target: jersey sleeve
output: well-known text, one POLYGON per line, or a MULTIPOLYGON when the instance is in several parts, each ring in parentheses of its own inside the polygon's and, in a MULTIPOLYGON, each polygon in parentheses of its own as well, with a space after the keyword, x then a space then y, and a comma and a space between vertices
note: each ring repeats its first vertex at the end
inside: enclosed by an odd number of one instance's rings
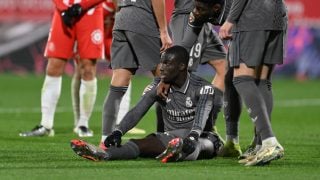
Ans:
POLYGON ((241 14, 248 0, 233 0, 232 5, 231 3, 231 8, 228 16, 227 19, 229 22, 234 23, 239 20, 241 14))
POLYGON ((195 131, 200 135, 202 132, 205 126, 210 114, 213 107, 214 91, 213 87, 210 85, 205 85, 201 87, 197 93, 198 93, 198 99, 195 117, 194 123, 192 128, 191 131, 195 131))
POLYGON ((145 92, 144 93, 141 98, 139 102, 126 114, 119 125, 117 129, 118 129, 124 134, 131 129, 136 126, 150 108, 157 100, 156 90, 157 90, 156 86, 153 86, 152 89, 149 90, 145 92))

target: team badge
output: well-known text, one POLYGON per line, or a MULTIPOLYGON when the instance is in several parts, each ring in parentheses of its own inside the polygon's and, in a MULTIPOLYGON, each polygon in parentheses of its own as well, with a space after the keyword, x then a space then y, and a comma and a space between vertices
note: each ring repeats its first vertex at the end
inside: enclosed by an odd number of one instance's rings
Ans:
POLYGON ((186 100, 186 106, 188 107, 192 107, 193 104, 190 97, 187 97, 186 100))
POLYGON ((102 43, 103 35, 102 31, 99 29, 96 30, 91 33, 91 41, 95 44, 100 44, 102 43))

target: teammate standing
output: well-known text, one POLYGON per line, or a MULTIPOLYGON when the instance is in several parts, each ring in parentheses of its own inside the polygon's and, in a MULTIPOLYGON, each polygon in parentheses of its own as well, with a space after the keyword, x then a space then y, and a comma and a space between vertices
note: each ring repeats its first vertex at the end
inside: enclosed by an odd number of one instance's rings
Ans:
POLYGON ((24 137, 33 136, 53 136, 54 134, 53 126, 55 109, 60 96, 62 76, 66 63, 73 55, 73 50, 75 42, 77 42, 77 51, 79 55, 81 63, 81 72, 80 101, 80 108, 85 106, 92 107, 84 111, 80 112, 80 119, 76 126, 79 135, 88 136, 92 136, 92 132, 89 128, 88 122, 91 115, 97 91, 95 73, 96 75, 96 60, 103 57, 103 13, 101 5, 102 0, 88 0, 76 1, 79 3, 74 3, 73 1, 59 0, 53 0, 55 7, 50 33, 45 51, 45 55, 48 59, 46 74, 42 90, 41 99, 41 108, 42 116, 40 124, 30 131, 21 133, 19 135, 24 137))
POLYGON ((182 46, 174 46, 169 48, 162 54, 161 59, 160 73, 162 81, 171 85, 167 99, 163 99, 157 96, 157 90, 156 85, 144 94, 138 104, 124 117, 119 126, 105 139, 105 145, 109 148, 105 151, 81 140, 71 140, 71 147, 75 152, 78 155, 93 161, 105 160, 134 159, 138 157, 155 157, 160 154, 159 158, 164 162, 182 160, 195 160, 199 158, 211 158, 215 156, 222 144, 218 137, 210 131, 206 132, 203 131, 207 123, 211 124, 212 118, 210 118, 213 102, 214 91, 212 85, 205 80, 187 72, 189 56, 187 51, 182 46), (153 133, 141 139, 131 139, 126 143, 121 146, 121 136, 137 124, 148 110, 155 102, 159 103, 163 110, 163 114, 165 133, 153 133), (161 154, 164 150, 169 141, 170 141, 168 150, 161 154), (178 150, 173 152, 173 149, 178 150))
POLYGON ((248 109, 249 115, 255 125, 257 135, 261 142, 261 144, 258 143, 254 152, 244 160, 238 161, 248 166, 265 164, 280 158, 284 155, 284 150, 277 140, 272 130, 270 121, 271 117, 271 113, 273 106, 273 97, 271 89, 271 77, 273 69, 276 64, 282 64, 283 60, 285 40, 287 27, 287 12, 283 0, 262 0, 258 1, 252 0, 233 0, 230 12, 226 21, 221 28, 219 34, 222 39, 231 39, 231 44, 229 49, 230 61, 230 66, 234 68, 234 74, 233 83, 248 109))
POLYGON ((111 66, 113 70, 112 78, 109 90, 103 106, 102 125, 102 141, 111 133, 114 127, 119 109, 120 102, 129 85, 131 78, 139 68, 149 71, 155 76, 157 76, 156 69, 160 59, 160 52, 171 46, 172 42, 168 34, 167 25, 165 15, 165 0, 141 0, 137 1, 121 0, 118 3, 119 10, 116 14, 115 22, 113 30, 113 42, 111 48, 111 66))

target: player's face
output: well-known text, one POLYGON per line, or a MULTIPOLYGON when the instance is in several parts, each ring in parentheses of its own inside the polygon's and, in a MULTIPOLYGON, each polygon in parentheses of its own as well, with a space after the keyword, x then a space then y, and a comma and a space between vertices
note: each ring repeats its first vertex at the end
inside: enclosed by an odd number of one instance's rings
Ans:
POLYGON ((221 5, 219 4, 209 5, 205 3, 197 1, 195 1, 195 8, 193 10, 193 14, 198 17, 205 18, 212 18, 220 14, 221 9, 221 5))
POLYGON ((178 76, 180 72, 178 68, 178 65, 176 61, 172 60, 168 60, 164 59, 166 60, 162 60, 160 66, 160 76, 162 81, 166 83, 170 84, 174 83, 178 76))

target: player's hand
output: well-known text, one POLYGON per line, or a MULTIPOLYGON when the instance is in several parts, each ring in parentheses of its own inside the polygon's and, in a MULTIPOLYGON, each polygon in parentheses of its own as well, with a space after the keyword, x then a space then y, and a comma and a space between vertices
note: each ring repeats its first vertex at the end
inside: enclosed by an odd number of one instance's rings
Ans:
POLYGON ((232 39, 232 35, 231 30, 233 26, 233 23, 231 23, 227 21, 221 26, 221 27, 219 31, 219 37, 222 39, 227 40, 232 39))
POLYGON ((161 31, 160 29, 160 37, 162 45, 160 49, 160 53, 162 53, 168 48, 172 46, 172 44, 173 44, 171 39, 168 33, 168 31, 161 31))
POLYGON ((160 82, 157 87, 157 94, 161 99, 165 100, 167 97, 168 92, 170 87, 170 84, 167 84, 161 81, 160 82))
POLYGON ((70 16, 67 12, 68 11, 64 11, 61 13, 61 17, 63 22, 67 27, 71 28, 74 22, 74 18, 70 16))
POLYGON ((79 17, 82 13, 82 8, 80 4, 75 4, 73 5, 66 10, 61 13, 61 16, 63 21, 65 25, 71 28, 73 25, 75 21, 75 18, 79 17))
POLYGON ((121 146, 121 142, 122 132, 118 130, 113 131, 110 135, 108 135, 104 142, 104 145, 107 147, 114 146, 119 147, 121 146))
POLYGON ((197 132, 191 131, 189 135, 185 138, 183 140, 183 144, 182 151, 188 155, 194 152, 196 148, 197 143, 199 136, 199 134, 197 132))
POLYGON ((72 17, 78 17, 82 14, 82 10, 83 10, 80 4, 73 4, 72 6, 67 9, 68 14, 72 17))

